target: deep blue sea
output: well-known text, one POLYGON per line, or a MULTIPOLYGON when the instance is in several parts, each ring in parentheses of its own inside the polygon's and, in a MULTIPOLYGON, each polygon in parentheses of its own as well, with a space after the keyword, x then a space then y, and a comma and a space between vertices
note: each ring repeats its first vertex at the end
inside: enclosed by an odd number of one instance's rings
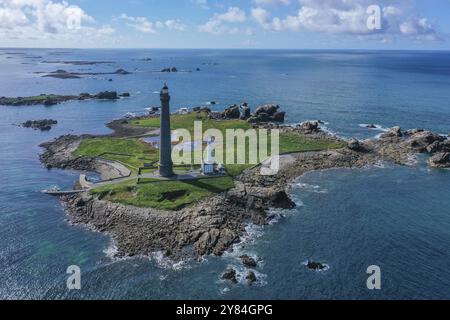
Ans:
POLYGON ((325 121, 329 130, 343 137, 371 138, 382 131, 365 129, 362 125, 372 123, 384 128, 397 125, 407 128, 425 128, 444 134, 450 133, 450 52, 310 51, 155 50, 0 49, 0 96, 25 96, 46 93, 64 94, 93 93, 106 90, 131 93, 132 97, 114 102, 87 101, 67 103, 50 107, 0 107, 0 174, 2 185, 0 192, 0 299, 62 299, 67 298, 134 299, 450 299, 450 171, 426 168, 423 157, 417 166, 403 167, 387 164, 380 167, 313 172, 301 177, 293 187, 292 194, 298 205, 296 209, 284 212, 278 222, 264 228, 248 227, 249 237, 234 252, 223 257, 208 257, 203 263, 174 264, 158 256, 117 261, 111 258, 112 244, 108 237, 79 226, 71 226, 58 200, 38 192, 52 185, 70 188, 80 172, 45 169, 39 161, 39 144, 63 134, 109 133, 104 124, 129 112, 143 113, 147 107, 159 104, 157 92, 166 81, 171 91, 173 109, 204 105, 209 101, 217 101, 216 109, 246 101, 252 106, 263 103, 277 103, 286 111, 289 124, 317 118, 325 121), (242 252, 262 258, 257 270, 258 283, 250 287, 244 283, 230 285, 220 281, 220 274, 230 265, 243 272, 238 257, 242 252), (33 73, 60 70, 86 72, 110 72, 120 68, 133 72, 129 75, 97 76, 67 80, 40 77, 33 73), (60 122, 51 132, 40 132, 16 126, 27 119, 54 118, 60 122), (66 290, 66 267, 79 264, 82 271, 82 291, 66 290), (366 288, 366 268, 371 265, 379 265, 382 273, 382 290, 373 292, 366 288), (83 66, 41 63, 45 61, 79 60, 110 61, 106 64, 83 66), (306 270, 303 264, 308 258, 329 264, 329 270, 318 273, 306 270), (184 72, 164 74, 155 71, 173 66, 184 72))

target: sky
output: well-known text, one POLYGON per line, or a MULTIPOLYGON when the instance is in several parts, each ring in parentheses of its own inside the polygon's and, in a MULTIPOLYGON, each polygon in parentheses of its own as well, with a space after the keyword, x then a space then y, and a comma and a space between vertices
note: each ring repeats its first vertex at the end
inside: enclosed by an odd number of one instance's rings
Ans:
POLYGON ((450 0, 258 0, 64 0, 0 0, 0 47, 117 48, 214 48, 297 49, 411 49, 450 50, 450 0))

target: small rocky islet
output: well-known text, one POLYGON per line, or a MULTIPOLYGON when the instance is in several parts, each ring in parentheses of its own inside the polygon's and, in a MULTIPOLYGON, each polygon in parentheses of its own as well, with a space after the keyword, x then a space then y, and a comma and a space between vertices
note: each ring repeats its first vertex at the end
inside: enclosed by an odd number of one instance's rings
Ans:
POLYGON ((95 100, 117 100, 123 98, 130 97, 130 93, 126 92, 119 95, 116 91, 104 91, 96 94, 82 93, 78 95, 65 95, 43 94, 37 96, 23 97, 0 97, 0 105, 7 106, 31 106, 38 105, 51 106, 70 101, 95 100))
POLYGON ((132 73, 123 69, 117 69, 116 71, 112 72, 70 72, 63 69, 58 69, 58 70, 51 72, 36 72, 34 73, 40 75, 43 77, 48 77, 60 79, 80 79, 86 76, 111 75, 127 75, 132 73))
POLYGON ((31 128, 35 130, 46 131, 47 131, 51 130, 54 125, 58 124, 58 120, 48 119, 44 119, 40 120, 29 120, 21 124, 22 127, 27 128, 31 128))

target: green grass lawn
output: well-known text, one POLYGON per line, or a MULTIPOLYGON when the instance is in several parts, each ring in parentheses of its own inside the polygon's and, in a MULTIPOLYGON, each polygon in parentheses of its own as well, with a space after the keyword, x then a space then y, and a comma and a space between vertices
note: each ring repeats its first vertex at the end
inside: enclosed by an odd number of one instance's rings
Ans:
MULTIPOLYGON (((239 119, 233 120, 213 120, 209 119, 206 112, 194 112, 184 115, 171 115, 171 130, 182 129, 187 129, 192 133, 194 129, 194 121, 202 121, 203 130, 212 129, 210 128, 218 129, 223 132, 227 129, 242 129, 246 130, 251 128, 251 125, 247 122, 239 119)), ((160 127, 160 118, 147 118, 133 121, 129 124, 139 127, 158 128, 160 127)))
POLYGON ((147 144, 142 142, 137 139, 125 139, 106 137, 100 138, 84 139, 74 153, 75 156, 102 157, 109 160, 118 161, 126 165, 135 172, 140 167, 147 163, 158 160, 159 154, 157 149, 153 148, 147 144))
MULTIPOLYGON (((183 115, 171 115, 171 126, 172 130, 181 129, 186 129, 193 133, 194 127, 194 121, 202 121, 204 131, 212 128, 220 130, 225 137, 225 129, 241 129, 246 130, 252 127, 249 123, 243 120, 210 120, 206 112, 194 113, 183 115)), ((315 151, 341 148, 344 147, 340 144, 328 139, 313 139, 301 134, 294 133, 290 134, 280 134, 280 153, 311 151, 315 151)), ((148 118, 132 121, 131 124, 139 127, 160 128, 160 118, 148 118)), ((244 170, 256 164, 235 164, 233 165, 226 165, 226 169, 231 176, 237 176, 244 170)), ((248 149, 246 147, 246 157, 248 160, 248 149)), ((260 162, 266 159, 259 159, 260 162)), ((246 143, 248 147, 248 142, 246 143)))
POLYGON ((116 185, 105 186, 97 189, 91 190, 91 193, 100 196, 102 199, 122 204, 148 208, 147 207, 165 210, 177 210, 190 205, 212 195, 223 192, 234 187, 233 179, 229 177, 218 177, 216 178, 203 179, 192 181, 161 181, 157 182, 149 180, 148 183, 136 184, 133 180, 116 185))

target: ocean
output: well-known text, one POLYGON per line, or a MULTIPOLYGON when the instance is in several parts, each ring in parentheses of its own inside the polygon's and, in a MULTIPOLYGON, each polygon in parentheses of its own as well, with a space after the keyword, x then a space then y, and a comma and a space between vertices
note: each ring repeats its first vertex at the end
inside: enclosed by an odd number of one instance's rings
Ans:
POLYGON ((218 102, 210 108, 220 110, 234 103, 248 102, 252 107, 265 103, 278 103, 287 114, 287 123, 319 119, 325 122, 328 130, 342 137, 372 138, 391 126, 399 125, 403 128, 424 128, 443 134, 450 134, 450 52, 376 51, 222 50, 86 50, 64 49, 0 49, 0 96, 26 96, 44 93, 66 94, 93 93, 106 90, 131 93, 131 97, 117 101, 75 101, 54 106, 0 107, 0 175, 3 185, 0 192, 0 298, 7 299, 365 299, 449 299, 450 292, 450 171, 428 169, 423 156, 416 166, 406 167, 389 164, 360 169, 340 169, 308 173, 298 179, 290 191, 298 206, 293 210, 277 212, 277 222, 263 228, 249 226, 247 239, 224 257, 206 257, 203 262, 175 263, 156 253, 151 258, 113 259, 114 245, 108 236, 70 224, 58 199, 41 194, 41 190, 53 185, 70 189, 80 172, 46 169, 39 161, 39 144, 64 134, 109 133, 104 124, 129 112, 144 113, 145 108, 159 104, 158 91, 166 81, 172 96, 172 109, 207 105, 211 101, 218 102), (240 254, 249 254, 261 259, 256 271, 258 282, 250 287, 243 281, 236 285, 224 283, 219 276, 231 265, 243 276, 244 270, 239 260, 240 254), (111 72, 121 68, 133 73, 128 75, 103 75, 67 80, 41 77, 33 72, 50 72, 59 69, 81 72, 111 72), (17 127, 22 121, 46 118, 54 118, 60 123, 48 133, 17 127), (66 287, 66 268, 71 265, 79 265, 82 272, 82 290, 69 292, 66 287), (367 267, 377 264, 381 269, 381 291, 367 290, 367 267), (43 63, 43 61, 67 61, 71 60, 104 61, 109 63, 83 66, 43 63), (322 272, 308 271, 303 264, 310 259, 328 264, 329 269, 322 272), (167 67, 175 67, 182 72, 168 74, 156 72, 167 67), (376 124, 378 129, 367 129, 364 124, 376 124))

